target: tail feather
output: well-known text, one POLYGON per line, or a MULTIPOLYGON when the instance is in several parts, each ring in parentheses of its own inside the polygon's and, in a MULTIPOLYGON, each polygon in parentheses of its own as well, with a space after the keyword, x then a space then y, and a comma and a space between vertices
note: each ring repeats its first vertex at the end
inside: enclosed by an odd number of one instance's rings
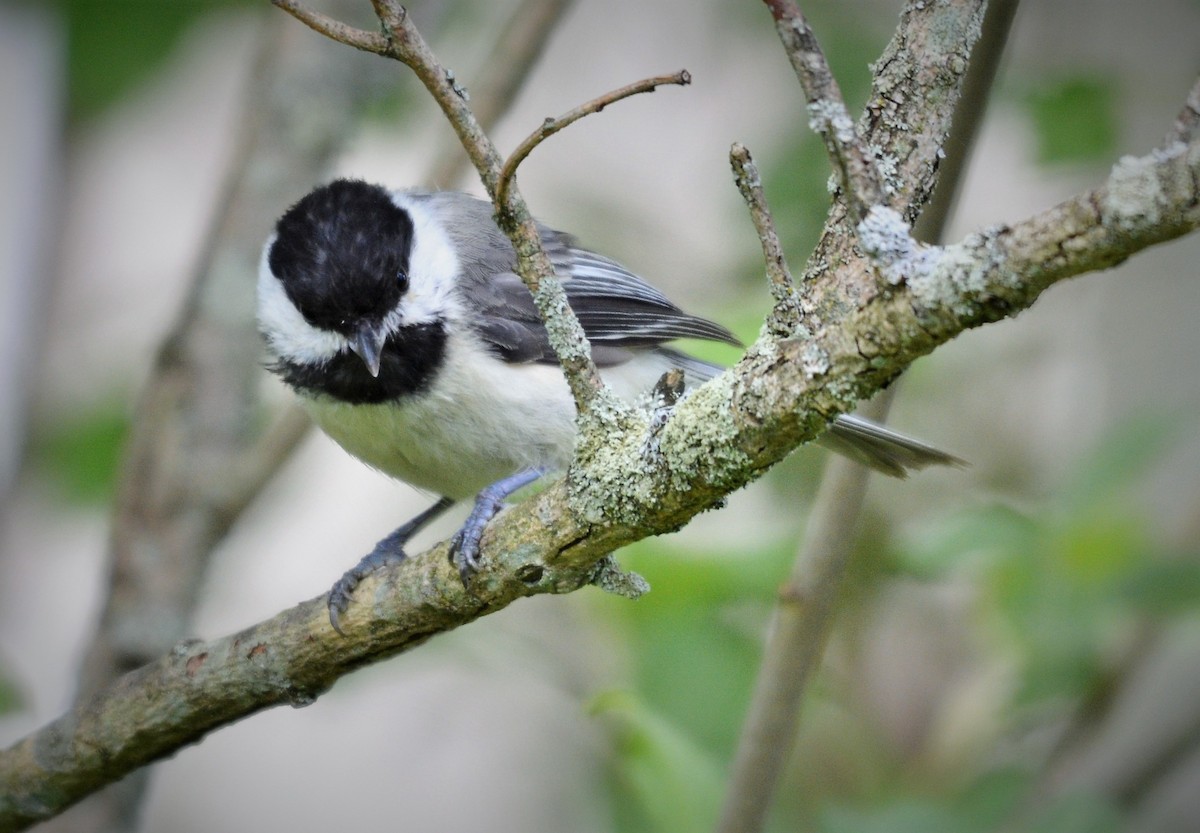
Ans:
POLYGON ((904 479, 910 471, 919 470, 931 465, 944 465, 963 466, 967 464, 962 459, 858 416, 847 414, 836 417, 828 432, 817 441, 830 449, 883 474, 904 479))

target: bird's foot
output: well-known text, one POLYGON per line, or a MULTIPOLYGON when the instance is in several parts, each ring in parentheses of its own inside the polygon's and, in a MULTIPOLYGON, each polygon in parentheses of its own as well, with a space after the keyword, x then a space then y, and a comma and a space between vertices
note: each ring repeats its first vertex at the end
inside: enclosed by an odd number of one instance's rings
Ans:
POLYGON ((400 546, 386 546, 390 540, 390 536, 379 542, 372 552, 363 558, 340 578, 329 591, 327 605, 331 625, 338 633, 344 635, 340 623, 340 618, 347 610, 357 585, 371 573, 383 567, 399 563, 407 557, 404 551, 400 546))
POLYGON ((544 474, 544 468, 526 469, 487 486, 477 494, 474 506, 466 521, 450 540, 450 560, 457 568, 464 587, 468 586, 472 575, 479 569, 479 551, 483 533, 488 523, 505 505, 505 499, 520 489, 536 480, 544 474))
POLYGON ((340 618, 347 610, 356 587, 369 574, 383 567, 399 563, 407 558, 404 547, 408 540, 453 504, 451 499, 443 497, 438 502, 397 529, 379 542, 372 551, 337 581, 329 591, 327 605, 331 626, 340 634, 345 635, 340 626, 340 618))
POLYGON ((505 505, 501 498, 486 498, 482 492, 477 498, 472 511, 462 526, 450 540, 450 561, 457 568, 464 587, 468 587, 472 575, 479 569, 479 550, 483 532, 489 522, 505 505))

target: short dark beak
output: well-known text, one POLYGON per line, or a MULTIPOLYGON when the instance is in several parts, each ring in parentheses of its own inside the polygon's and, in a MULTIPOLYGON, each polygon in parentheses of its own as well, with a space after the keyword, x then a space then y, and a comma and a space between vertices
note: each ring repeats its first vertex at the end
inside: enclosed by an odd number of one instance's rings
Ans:
POLYGON ((350 347, 356 355, 360 357, 373 377, 377 377, 380 370, 382 349, 389 333, 379 325, 365 322, 358 329, 350 341, 350 347))

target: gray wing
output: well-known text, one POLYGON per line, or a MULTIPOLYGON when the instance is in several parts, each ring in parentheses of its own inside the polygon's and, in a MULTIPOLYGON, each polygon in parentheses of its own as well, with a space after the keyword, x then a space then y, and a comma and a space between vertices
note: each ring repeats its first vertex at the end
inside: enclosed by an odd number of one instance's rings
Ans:
MULTIPOLYGON (((740 344, 734 335, 716 323, 683 312, 658 290, 613 260, 580 247, 569 235, 541 226, 542 240, 571 304, 591 342, 594 359, 599 366, 610 366, 629 360, 635 352, 652 349, 700 383, 723 369, 661 345, 673 339, 686 337, 740 344)), ((440 202, 439 208, 460 257, 463 298, 471 313, 471 323, 482 340, 507 362, 557 362, 528 290, 514 272, 515 256, 508 240, 493 223, 490 204, 456 192, 426 193, 427 198, 440 202)), ((898 478, 928 465, 965 465, 960 459, 890 429, 850 414, 839 416, 819 441, 824 445, 878 471, 898 478)))
MULTIPOLYGON (((618 364, 629 359, 635 351, 651 349, 676 338, 695 338, 741 345, 737 338, 723 326, 683 311, 654 287, 613 260, 580 247, 572 236, 540 225, 544 245, 572 307, 592 345, 594 358, 599 366, 618 364)), ((460 256, 463 298, 471 312, 471 324, 479 336, 504 360, 512 362, 557 362, 529 292, 515 272, 515 256, 508 240, 493 223, 490 204, 455 192, 441 192, 427 195, 440 203, 439 212, 460 256)))

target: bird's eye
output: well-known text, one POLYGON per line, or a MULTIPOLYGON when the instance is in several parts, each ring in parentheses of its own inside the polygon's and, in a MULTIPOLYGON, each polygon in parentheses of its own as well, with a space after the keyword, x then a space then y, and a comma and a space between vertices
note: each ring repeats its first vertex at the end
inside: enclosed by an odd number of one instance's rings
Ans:
POLYGON ((396 275, 396 282, 399 290, 402 294, 408 291, 410 283, 409 275, 405 269, 399 269, 396 275))

